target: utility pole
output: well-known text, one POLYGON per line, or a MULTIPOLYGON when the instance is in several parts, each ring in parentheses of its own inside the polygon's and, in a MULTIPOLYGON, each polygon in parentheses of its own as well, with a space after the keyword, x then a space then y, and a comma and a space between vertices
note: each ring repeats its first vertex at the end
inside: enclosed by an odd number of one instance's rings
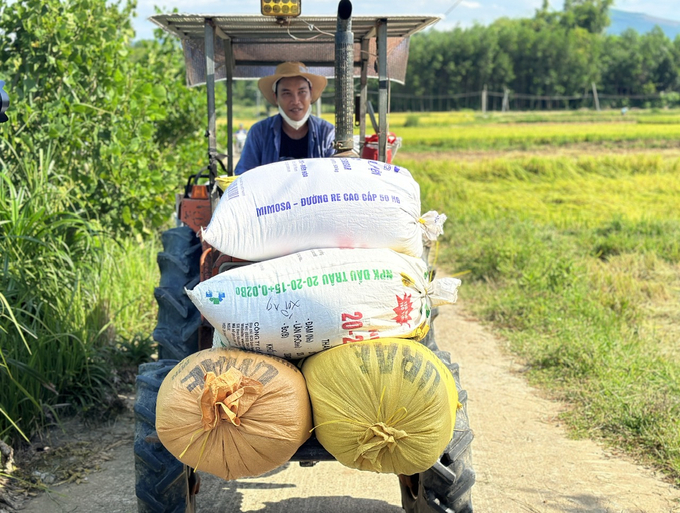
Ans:
POLYGON ((505 87, 504 90, 504 94, 502 104, 502 112, 508 112, 509 110, 509 91, 507 87, 505 87))
POLYGON ((592 82, 592 87, 594 99, 595 107, 597 111, 600 111, 600 106, 599 99, 595 82, 592 82))

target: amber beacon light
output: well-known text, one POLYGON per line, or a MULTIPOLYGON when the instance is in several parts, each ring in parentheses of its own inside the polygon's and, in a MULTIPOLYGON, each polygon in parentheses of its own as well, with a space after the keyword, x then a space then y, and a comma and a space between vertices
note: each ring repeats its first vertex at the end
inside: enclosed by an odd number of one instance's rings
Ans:
POLYGON ((295 17, 301 15, 301 0, 261 0, 261 11, 262 15, 280 17, 295 17))

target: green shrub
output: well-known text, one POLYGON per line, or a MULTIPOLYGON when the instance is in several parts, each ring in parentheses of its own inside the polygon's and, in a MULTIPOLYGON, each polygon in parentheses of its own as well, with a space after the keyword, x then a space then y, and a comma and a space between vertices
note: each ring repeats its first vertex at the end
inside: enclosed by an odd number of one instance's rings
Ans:
POLYGON ((418 126, 420 119, 420 117, 416 114, 408 114, 406 118, 404 125, 406 127, 414 127, 418 126))
POLYGON ((152 240, 142 245, 131 242, 116 242, 102 235, 100 227, 75 210, 72 200, 73 181, 55 167, 49 152, 39 151, 36 159, 16 159, 13 167, 0 158, 0 406, 0 438, 13 438, 20 432, 28 436, 65 410, 105 409, 115 401, 116 377, 120 367, 130 367, 149 359, 154 348, 150 336, 156 313, 152 287, 157 281, 155 257, 158 247, 152 240))
POLYGON ((186 139, 202 142, 196 135, 205 110, 199 110, 199 96, 185 89, 178 45, 167 39, 147 44, 132 56, 129 44, 133 34, 130 23, 134 3, 111 4, 101 0, 22 0, 9 3, 0 11, 0 33, 8 35, 0 46, 0 75, 9 78, 5 86, 13 102, 7 114, 11 121, 3 126, 4 138, 0 140, 0 154, 9 155, 12 147, 19 159, 34 158, 40 149, 51 148, 53 165, 65 172, 73 183, 72 201, 75 208, 114 232, 148 234, 167 220, 174 206, 173 194, 188 173, 186 162, 195 162, 199 154, 186 155, 182 146, 186 139))

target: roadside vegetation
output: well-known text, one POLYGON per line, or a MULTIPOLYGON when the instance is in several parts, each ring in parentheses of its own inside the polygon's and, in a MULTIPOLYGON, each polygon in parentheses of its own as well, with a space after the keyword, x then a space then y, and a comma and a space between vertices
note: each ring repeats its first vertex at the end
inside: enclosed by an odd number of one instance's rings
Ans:
POLYGON ((419 182, 426 209, 435 208, 449 215, 437 262, 451 273, 462 274, 461 302, 489 324, 510 343, 508 347, 526 360, 529 378, 570 405, 565 417, 576 435, 601 439, 663 469, 680 484, 680 351, 677 345, 680 322, 680 223, 677 206, 680 195, 680 159, 648 155, 602 155, 586 157, 502 157, 461 162, 418 157, 418 153, 400 152, 397 162, 411 170, 419 182))
POLYGON ((0 44, 0 76, 11 99, 8 122, 0 128, 0 441, 26 440, 48 425, 56 423, 62 413, 93 412, 98 416, 119 404, 118 393, 130 384, 138 363, 148 360, 154 350, 151 335, 157 313, 152 289, 157 282, 156 258, 158 230, 170 223, 175 193, 186 180, 187 171, 197 170, 202 140, 200 129, 205 99, 184 88, 183 61, 176 42, 163 38, 130 46, 132 4, 117 6, 98 0, 26 0, 8 3, 0 0, 0 34, 7 35, 0 44))
MULTIPOLYGON (((408 167, 421 185, 424 207, 444 211, 449 216, 437 263, 449 272, 463 274, 462 302, 507 339, 511 350, 525 358, 530 378, 572 406, 565 416, 577 435, 598 437, 656 464, 680 484, 680 355, 677 345, 680 322, 680 158, 650 149, 679 149, 680 113, 677 109, 631 109, 623 114, 619 109, 479 114, 471 111, 392 114, 391 127, 404 141, 395 163, 408 167), (579 149, 597 149, 582 155, 512 156, 512 151, 579 149), (472 158, 455 158, 476 151, 472 158)), ((132 4, 108 4, 102 0, 0 0, 0 34, 7 35, 0 44, 0 75, 13 103, 0 133, 0 440, 18 442, 59 421, 60 414, 84 411, 99 415, 114 408, 139 363, 149 359, 155 350, 151 335, 155 324, 158 234, 171 224, 175 193, 204 162, 204 91, 188 91, 184 85, 183 58, 177 43, 158 34, 157 40, 131 43, 132 4)), ((253 83, 239 82, 235 88, 239 109, 234 123, 250 127, 260 114, 253 108, 253 83)), ((543 12, 531 26, 534 33, 562 22, 561 34, 575 45, 587 29, 543 12)), ((653 70, 643 69, 649 92, 677 86, 677 65, 666 81, 655 79, 653 70)), ((428 54, 424 37, 414 44, 416 60, 428 54)), ((598 74, 587 69, 577 86, 582 91, 598 74)), ((535 94, 568 92, 560 81, 535 94)), ((668 43, 657 34, 648 43, 651 50, 668 43)), ((677 55, 678 39, 666 55, 677 55)), ((548 32, 535 39, 550 43, 548 32)))

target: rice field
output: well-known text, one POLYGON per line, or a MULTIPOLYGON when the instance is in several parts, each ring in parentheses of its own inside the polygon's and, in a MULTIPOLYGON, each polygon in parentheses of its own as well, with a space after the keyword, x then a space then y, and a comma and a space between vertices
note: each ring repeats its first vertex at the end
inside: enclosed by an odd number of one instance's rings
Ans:
POLYGON ((490 123, 485 120, 453 132, 435 126, 399 127, 405 143, 394 162, 410 169, 420 184, 424 208, 446 212, 448 219, 436 264, 463 279, 459 302, 505 339, 516 356, 526 361, 530 381, 571 406, 564 418, 575 435, 601 439, 663 470, 669 478, 680 484, 680 349, 677 342, 680 331, 680 157, 677 152, 655 151, 648 146, 678 145, 679 122, 663 124, 586 122, 517 124, 490 123), (428 149, 435 131, 440 131, 441 155, 428 149), (611 145, 594 149, 581 143, 598 139, 611 145), (546 147, 541 151, 531 152, 532 138, 546 147), (516 144, 527 144, 527 150, 518 153, 516 144), (470 154, 471 140, 480 145, 470 154), (563 145, 572 151, 560 152, 563 145))
MULTIPOLYGON (((443 211, 449 216, 436 263, 442 270, 461 276, 460 307, 471 312, 507 341, 510 350, 527 364, 529 380, 571 406, 563 418, 575 435, 601 439, 661 469, 679 485, 680 479, 680 301, 680 111, 631 111, 624 116, 618 111, 491 113, 485 116, 475 112, 401 113, 391 115, 391 130, 404 139, 394 163, 408 168, 420 184, 424 209, 443 211)), ((0 411, 0 435, 11 436, 20 422, 26 434, 58 417, 58 405, 81 400, 86 409, 107 401, 95 392, 110 376, 111 357, 99 353, 109 345, 129 361, 141 361, 153 350, 150 336, 156 315, 153 288, 157 283, 157 240, 110 245, 98 237, 98 229, 66 216, 69 188, 60 171, 52 168, 47 157, 42 162, 25 162, 11 173, 39 186, 14 189, 7 178, 0 200, 0 223, 11 236, 0 239, 7 287, 0 299, 0 341, 19 340, 3 353, 1 369, 9 379, 1 404, 14 404, 15 409, 0 411), (73 264, 76 256, 107 244, 99 258, 85 258, 81 267, 73 264), (26 235, 33 225, 51 236, 40 244, 26 235), (9 263, 8 254, 30 250, 43 260, 13 257, 9 263), (45 311, 55 311, 48 324, 41 320, 45 311), (55 390, 70 390, 69 395, 57 395, 55 390)), ((245 112, 234 121, 249 127, 257 120, 245 112)))
POLYGON ((392 124, 392 130, 403 138, 403 144, 414 151, 435 150, 506 149, 529 149, 542 146, 563 146, 585 143, 613 148, 620 144, 641 148, 657 148, 680 147, 680 122, 660 124, 630 122, 551 123, 482 123, 475 125, 456 124, 436 126, 406 126, 398 128, 392 124))
POLYGON ((506 112, 490 111, 485 114, 475 111, 392 113, 390 117, 390 123, 394 126, 404 126, 417 120, 424 126, 436 126, 489 124, 540 123, 596 123, 600 122, 613 123, 680 123, 680 109, 654 109, 646 110, 632 109, 623 114, 618 110, 610 109, 599 111, 583 109, 564 111, 538 111, 506 112))

